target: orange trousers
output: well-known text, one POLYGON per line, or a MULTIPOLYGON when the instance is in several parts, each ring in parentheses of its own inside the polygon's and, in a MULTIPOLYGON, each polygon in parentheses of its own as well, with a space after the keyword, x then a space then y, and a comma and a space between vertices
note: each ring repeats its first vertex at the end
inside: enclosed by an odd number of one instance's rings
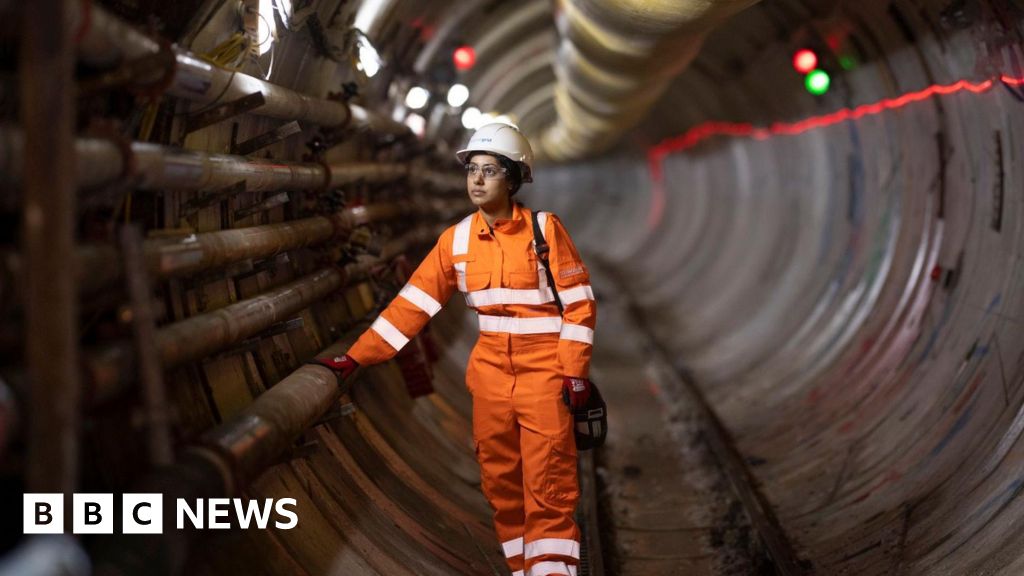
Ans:
POLYGON ((577 454, 573 432, 573 419, 561 396, 562 376, 557 354, 559 334, 515 334, 482 332, 468 363, 466 381, 473 398, 473 431, 477 458, 480 466, 482 491, 494 509, 494 525, 513 576, 576 575, 580 555, 579 532, 573 517, 579 497, 577 454))

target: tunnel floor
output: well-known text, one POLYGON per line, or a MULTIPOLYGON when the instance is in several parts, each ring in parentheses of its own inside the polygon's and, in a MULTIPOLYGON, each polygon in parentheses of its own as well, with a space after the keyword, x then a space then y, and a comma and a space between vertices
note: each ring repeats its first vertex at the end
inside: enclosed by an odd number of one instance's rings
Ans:
POLYGON ((734 496, 727 479, 709 449, 694 407, 668 401, 661 388, 659 367, 650 350, 645 349, 644 336, 630 316, 628 304, 612 279, 592 267, 593 281, 601 307, 591 374, 609 405, 609 436, 606 445, 596 454, 603 552, 608 575, 744 575, 773 573, 756 540, 740 501, 734 496))

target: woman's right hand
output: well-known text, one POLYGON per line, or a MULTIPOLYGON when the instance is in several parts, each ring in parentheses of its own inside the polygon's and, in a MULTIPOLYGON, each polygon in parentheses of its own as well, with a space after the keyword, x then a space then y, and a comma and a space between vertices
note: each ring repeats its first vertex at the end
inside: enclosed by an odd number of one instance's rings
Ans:
POLYGON ((340 383, 349 377, 360 365, 346 353, 340 356, 319 357, 314 358, 306 363, 324 366, 328 368, 334 372, 339 382, 340 383))

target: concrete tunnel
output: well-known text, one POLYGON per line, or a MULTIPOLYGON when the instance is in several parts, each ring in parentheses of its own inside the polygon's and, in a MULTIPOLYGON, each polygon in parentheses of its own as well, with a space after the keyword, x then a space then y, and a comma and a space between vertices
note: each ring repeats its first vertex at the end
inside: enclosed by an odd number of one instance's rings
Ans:
POLYGON ((530 138, 538 157, 534 180, 519 196, 523 204, 561 216, 590 269, 599 310, 591 375, 609 402, 609 441, 580 457, 581 575, 1015 575, 1024 573, 1024 329, 1024 6, 1012 0, 711 1, 549 0, 211 0, 165 3, 150 0, 0 2, 0 260, 0 476, 3 486, 0 575, 170 574, 507 575, 474 458, 464 370, 479 329, 458 296, 394 359, 338 383, 308 358, 343 351, 392 298, 441 231, 472 211, 454 153, 484 119, 514 123, 530 138), (174 527, 174 499, 294 500, 295 527, 244 527, 230 514, 227 529, 174 527), (165 502, 162 534, 125 534, 120 520, 128 493, 159 493, 165 502), (110 494, 110 533, 84 533, 73 526, 74 494, 110 494), (30 534, 29 494, 65 503, 53 534, 30 534), (467 101, 447 100, 454 84, 467 87, 467 101), (471 47, 474 62, 452 56, 471 47))

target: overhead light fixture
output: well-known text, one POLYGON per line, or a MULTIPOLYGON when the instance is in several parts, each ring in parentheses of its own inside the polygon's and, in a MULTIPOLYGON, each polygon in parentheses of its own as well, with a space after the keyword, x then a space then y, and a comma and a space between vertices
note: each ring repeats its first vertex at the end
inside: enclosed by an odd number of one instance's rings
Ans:
POLYGON ((479 109, 475 107, 469 107, 462 113, 461 120, 464 128, 472 130, 477 128, 480 124, 481 117, 481 113, 479 109))
POLYGON ((462 106, 468 101, 469 95, 469 88, 462 84, 455 84, 449 88, 447 96, 447 101, 450 106, 457 108, 462 106))
POLYGON ((424 88, 420 86, 413 86, 408 92, 405 99, 405 103, 408 108, 416 110, 422 109, 427 103, 430 97, 430 93, 424 88))
POLYGON ((506 114, 496 115, 491 114, 491 121, 499 123, 507 124, 514 127, 518 129, 517 124, 511 116, 506 114))
POLYGON ((425 132, 426 122, 425 118, 419 114, 415 113, 410 113, 404 121, 405 125, 409 127, 411 131, 419 137, 423 136, 425 132))

